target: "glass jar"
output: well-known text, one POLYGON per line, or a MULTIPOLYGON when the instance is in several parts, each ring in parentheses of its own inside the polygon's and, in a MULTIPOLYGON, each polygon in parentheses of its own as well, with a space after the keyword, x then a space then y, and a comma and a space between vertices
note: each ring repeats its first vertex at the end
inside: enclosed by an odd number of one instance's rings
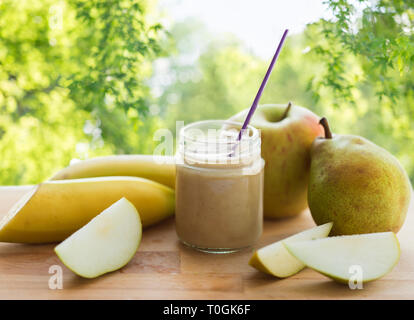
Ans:
POLYGON ((209 120, 193 123, 182 128, 180 132, 177 154, 176 191, 176 229, 178 237, 184 244, 202 251, 214 253, 225 253, 237 251, 250 246, 255 243, 262 233, 263 217, 263 179, 264 161, 261 157, 261 145, 260 132, 250 125, 243 133, 240 142, 237 138, 241 127, 240 123, 222 120, 209 120))

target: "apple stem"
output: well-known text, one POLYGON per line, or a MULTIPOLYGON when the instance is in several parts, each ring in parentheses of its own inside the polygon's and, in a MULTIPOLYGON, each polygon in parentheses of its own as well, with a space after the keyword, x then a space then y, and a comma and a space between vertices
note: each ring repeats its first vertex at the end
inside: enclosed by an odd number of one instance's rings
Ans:
POLYGON ((289 102, 286 108, 286 109, 283 114, 281 118, 281 120, 285 119, 287 116, 291 108, 292 104, 289 100, 289 102))
POLYGON ((332 139, 332 135, 328 122, 328 120, 324 117, 320 119, 319 124, 323 126, 325 134, 325 138, 328 139, 332 139))

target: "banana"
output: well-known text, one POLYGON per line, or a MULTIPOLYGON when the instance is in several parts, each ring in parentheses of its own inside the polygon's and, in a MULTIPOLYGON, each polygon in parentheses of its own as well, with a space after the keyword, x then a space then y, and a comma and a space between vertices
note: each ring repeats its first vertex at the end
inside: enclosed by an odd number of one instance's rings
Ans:
POLYGON ((175 189, 175 163, 173 157, 165 156, 156 157, 151 155, 114 155, 94 158, 80 161, 65 168, 56 173, 50 180, 58 180, 84 178, 92 177, 113 176, 136 176, 152 180, 168 186, 175 189))
POLYGON ((144 227, 154 224, 174 214, 175 200, 175 193, 173 189, 159 183, 142 178, 134 177, 97 177, 91 178, 68 180, 48 181, 35 186, 17 202, 0 222, 0 241, 6 242, 29 243, 43 243, 54 242, 63 240, 80 228, 105 209, 123 197, 127 198, 135 206, 139 213, 144 227))

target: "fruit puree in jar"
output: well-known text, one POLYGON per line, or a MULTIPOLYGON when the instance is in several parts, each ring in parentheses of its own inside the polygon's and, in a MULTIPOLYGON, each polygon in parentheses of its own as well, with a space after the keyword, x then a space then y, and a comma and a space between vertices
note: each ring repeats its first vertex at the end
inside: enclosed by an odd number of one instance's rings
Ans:
POLYGON ((229 129, 223 130, 223 121, 214 121, 196 123, 183 128, 180 138, 182 143, 179 150, 176 177, 176 228, 178 236, 183 243, 190 246, 203 251, 219 253, 236 251, 251 245, 260 237, 262 231, 263 209, 263 174, 264 162, 260 155, 260 136, 257 130, 252 127, 248 128, 248 132, 243 135, 240 142, 236 142, 237 134, 230 134, 229 129), (188 133, 192 127, 201 130, 193 134, 188 133), (215 128, 217 132, 211 136, 210 128, 215 128), (206 131, 210 133, 204 135, 200 133, 206 131))

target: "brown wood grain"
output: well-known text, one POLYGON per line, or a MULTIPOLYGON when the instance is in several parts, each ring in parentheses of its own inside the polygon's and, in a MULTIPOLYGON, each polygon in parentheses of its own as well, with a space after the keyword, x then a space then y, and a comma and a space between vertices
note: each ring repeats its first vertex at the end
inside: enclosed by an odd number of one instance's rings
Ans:
MULTIPOLYGON (((339 284, 310 269, 306 269, 287 279, 277 279, 257 271, 247 264, 252 252, 257 248, 276 241, 314 225, 308 210, 295 218, 280 220, 265 220, 263 236, 255 247, 237 253, 225 255, 214 255, 197 252, 180 244, 175 233, 173 217, 144 231, 142 242, 135 256, 129 264, 120 270, 95 279, 84 279, 75 275, 62 264, 53 251, 54 245, 32 245, 0 243, 0 299, 414 299, 414 209, 412 201, 406 221, 398 236, 401 246, 401 258, 394 270, 381 279, 364 285, 363 290, 351 290, 345 285, 339 284), (50 290, 48 284, 50 278, 49 269, 53 265, 60 265, 63 270, 63 290, 50 290)), ((0 217, 6 214, 8 210, 30 187, 0 187, 0 217)))

